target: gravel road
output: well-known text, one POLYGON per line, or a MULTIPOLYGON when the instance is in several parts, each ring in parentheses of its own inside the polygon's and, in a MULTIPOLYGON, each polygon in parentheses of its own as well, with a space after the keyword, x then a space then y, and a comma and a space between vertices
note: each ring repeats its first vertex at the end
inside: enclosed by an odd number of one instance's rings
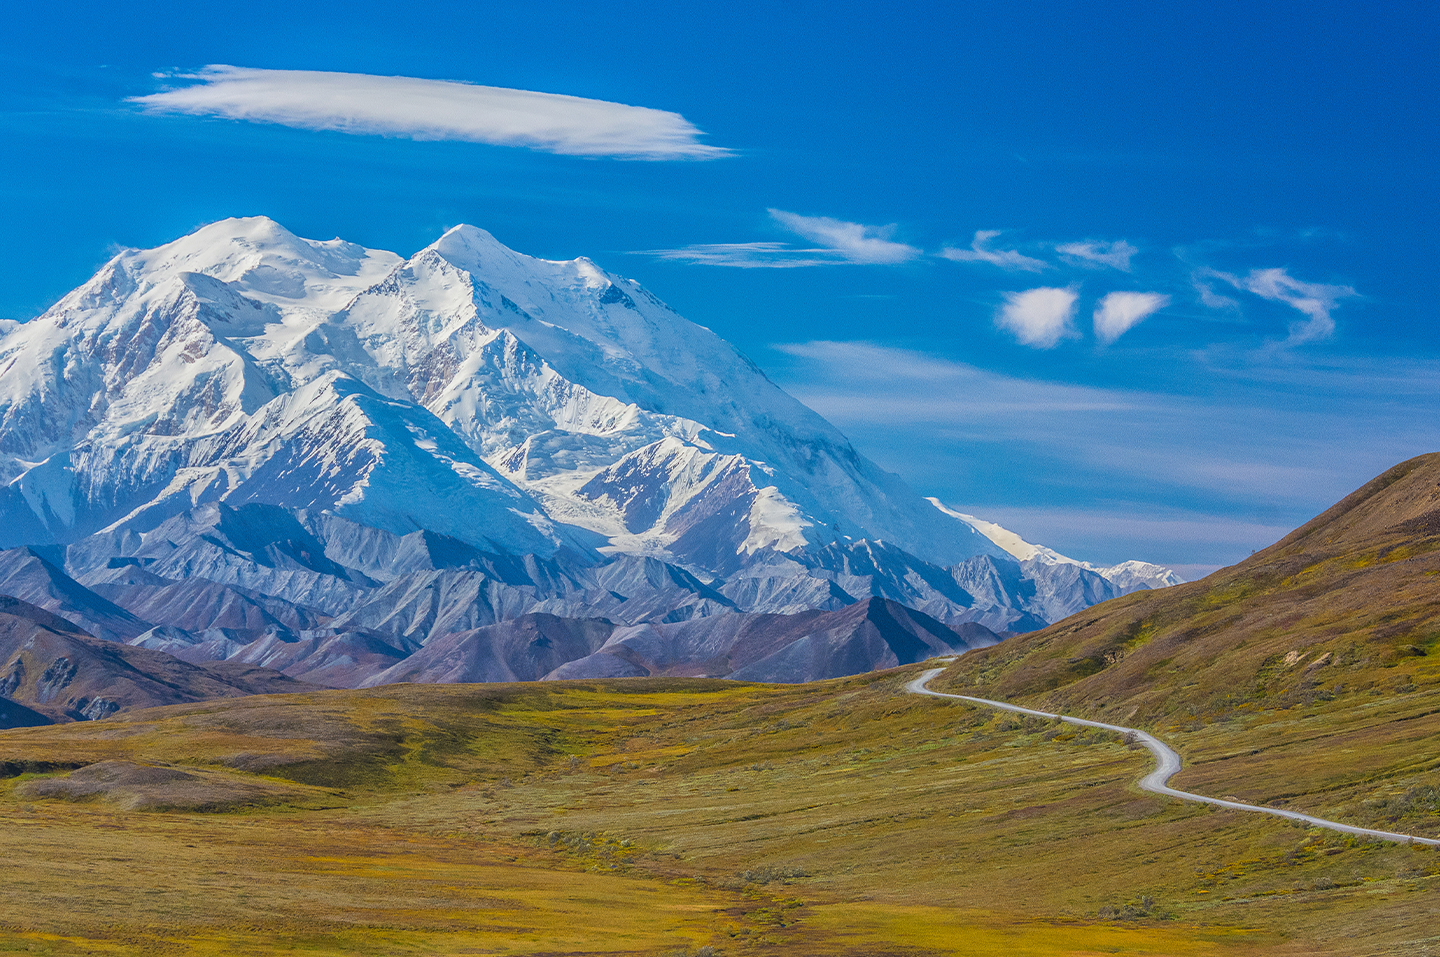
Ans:
POLYGON ((1141 730, 1040 711, 998 701, 930 690, 927 686, 929 681, 942 672, 944 668, 936 668, 924 672, 905 686, 905 690, 914 694, 960 700, 975 704, 1021 714, 1057 720, 1074 725, 1105 730, 1129 736, 1152 753, 1157 761, 1157 767, 1139 781, 1140 789, 1175 798, 1232 809, 1267 814, 1353 835, 1372 837, 1394 842, 1440 846, 1440 840, 1344 824, 1293 811, 1254 805, 1196 794, 1171 788, 1165 783, 1183 767, 1179 754, 1154 736, 1141 730))

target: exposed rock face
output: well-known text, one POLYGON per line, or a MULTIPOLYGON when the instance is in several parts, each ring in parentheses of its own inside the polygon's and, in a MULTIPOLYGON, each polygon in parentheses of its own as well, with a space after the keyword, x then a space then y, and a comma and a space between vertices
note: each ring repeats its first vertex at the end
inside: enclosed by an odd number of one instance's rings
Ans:
POLYGON ((954 631, 933 619, 885 599, 871 598, 836 611, 799 613, 794 615, 734 614, 676 623, 650 623, 615 629, 596 653, 567 663, 550 672, 549 678, 579 678, 663 675, 728 677, 741 680, 793 683, 859 673, 994 644, 999 636, 973 623, 954 631))
POLYGON ((148 626, 143 620, 81 585, 30 547, 0 551, 0 595, 11 596, 41 607, 65 618, 67 622, 85 629, 94 636, 114 641, 125 641, 140 635, 148 626))
POLYGON ((571 619, 542 614, 529 614, 501 623, 442 636, 391 668, 365 680, 361 685, 366 687, 402 681, 433 683, 463 682, 530 681, 542 679, 567 663, 588 656, 603 646, 617 628, 603 619, 571 619))
POLYGON ((981 625, 967 624, 956 630, 884 599, 871 599, 831 612, 808 611, 790 615, 733 613, 678 622, 656 622, 618 626, 603 620, 561 619, 546 615, 527 615, 513 621, 441 637, 391 669, 364 682, 366 686, 395 682, 496 681, 670 675, 724 677, 757 681, 795 682, 853 674, 993 644, 999 637, 981 625))

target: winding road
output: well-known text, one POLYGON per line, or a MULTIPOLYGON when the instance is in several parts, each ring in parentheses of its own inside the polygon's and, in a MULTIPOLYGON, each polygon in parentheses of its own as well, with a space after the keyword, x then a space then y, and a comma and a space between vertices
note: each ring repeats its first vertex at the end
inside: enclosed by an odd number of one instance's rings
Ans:
POLYGON ((913 694, 958 700, 1015 713, 1056 720, 1074 725, 1105 730, 1130 736, 1153 754, 1157 763, 1157 767, 1138 782, 1142 790, 1179 799, 1232 809, 1267 814, 1353 835, 1372 837, 1394 842, 1420 844, 1440 847, 1440 840, 1344 824, 1293 811, 1254 805, 1196 794, 1171 788, 1165 783, 1182 768, 1180 755, 1154 736, 1144 731, 1069 716, 1054 714, 993 700, 930 690, 926 685, 945 669, 935 668, 925 672, 905 685, 905 690, 913 694))

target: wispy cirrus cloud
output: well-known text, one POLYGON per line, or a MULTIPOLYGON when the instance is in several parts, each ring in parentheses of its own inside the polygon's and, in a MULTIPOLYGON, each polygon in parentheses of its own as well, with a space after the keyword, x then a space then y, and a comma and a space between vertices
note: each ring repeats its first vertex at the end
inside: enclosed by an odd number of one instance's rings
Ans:
POLYGON ((1044 271, 1048 264, 1041 260, 1027 256, 1015 250, 997 250, 989 248, 990 241, 1002 234, 1000 230, 980 230, 975 232, 971 245, 967 250, 947 246, 940 251, 939 256, 953 261, 970 262, 984 262, 1010 270, 1036 272, 1044 271))
POLYGON ((129 99, 149 111, 221 117, 304 129, 403 137, 421 140, 453 140, 520 147, 558 154, 654 160, 712 159, 729 155, 731 151, 700 142, 702 132, 678 113, 581 97, 420 78, 298 70, 275 70, 213 65, 192 74, 177 74, 171 79, 197 81, 190 85, 129 99))
POLYGON ((720 266, 740 268, 794 268, 843 264, 845 260, 825 250, 796 249, 792 244, 777 242, 751 242, 720 244, 696 244, 678 248, 636 251, 640 254, 697 265, 720 266))
POLYGON ((1138 248, 1123 240, 1112 242, 1103 242, 1091 241, 1060 244, 1054 248, 1069 264, 1092 268, 1110 267, 1128 273, 1131 269, 1131 258, 1139 252, 1138 248))
POLYGON ((820 244, 825 251, 839 255, 847 262, 871 264, 896 264, 910 261, 921 255, 920 249, 892 240, 897 229, 897 225, 869 226, 826 217, 806 216, 772 208, 767 211, 775 221, 793 233, 820 244))
POLYGON ((1352 286, 1305 282, 1294 278, 1283 268, 1253 269, 1245 277, 1209 268, 1198 270, 1194 281, 1204 304, 1214 307, 1239 307, 1234 299, 1214 294, 1205 283, 1204 279, 1219 279, 1238 289, 1271 301, 1281 302, 1301 312, 1307 319, 1291 322, 1287 343, 1298 343, 1328 338, 1336 330, 1332 313, 1340 300, 1360 295, 1352 286))
POLYGON ((1294 279, 1283 268, 1252 270, 1239 287, 1264 298, 1282 302, 1298 310, 1308 318, 1304 321, 1291 323, 1289 341, 1300 342, 1330 337, 1334 332, 1335 324, 1331 313, 1340 299, 1356 296, 1357 292, 1352 287, 1306 282, 1294 279))
POLYGON ((820 245, 806 248, 779 242, 760 242, 717 244, 696 244, 674 249, 646 250, 644 254, 693 264, 747 268, 789 268, 834 265, 895 265, 910 262, 922 255, 921 249, 893 240, 897 225, 871 226, 827 217, 807 216, 772 208, 767 211, 773 221, 787 230, 820 245))
POLYGON ((1004 293, 1005 302, 996 313, 995 321, 998 326, 1013 333, 1022 344, 1048 349, 1053 347, 1062 339, 1078 335, 1073 326, 1073 319, 1078 292, 1069 288, 1043 287, 1019 292, 1004 293))
POLYGON ((1155 293, 1116 291, 1108 294, 1102 298, 1096 307, 1093 316, 1095 335, 1104 343, 1111 343, 1144 319, 1170 304, 1171 298, 1167 295, 1155 293))
POLYGON ((1197 294, 1202 305, 1209 309, 1239 313, 1241 304, 1234 298, 1216 292, 1212 283, 1206 281, 1206 271, 1202 270, 1192 274, 1191 283, 1197 294))
MULTIPOLYGON (((1135 558, 1164 563, 1230 563, 1273 541, 1397 461, 1440 446, 1440 422, 1426 411, 1440 402, 1440 364, 1426 360, 1363 360, 1334 356, 1278 362, 1269 350, 1160 351, 1152 354, 1151 373, 1122 386, 1101 386, 981 368, 960 360, 878 342, 781 343, 766 370, 782 387, 838 426, 860 449, 918 489, 1077 558, 1106 563, 1135 558), (1127 516, 1157 524, 1129 527, 1108 520, 1127 516), (1053 508, 1053 521, 1038 513, 1053 508)), ((1064 376, 1067 365, 1049 367, 1064 376)))
POLYGON ((1139 396, 1109 389, 1047 382, 1004 375, 924 352, 874 342, 823 340, 773 344, 772 348, 823 371, 827 409, 848 420, 872 422, 933 422, 1004 411, 1041 415, 1080 412, 1112 412, 1135 408, 1139 396), (837 392, 827 386, 841 387, 837 392))

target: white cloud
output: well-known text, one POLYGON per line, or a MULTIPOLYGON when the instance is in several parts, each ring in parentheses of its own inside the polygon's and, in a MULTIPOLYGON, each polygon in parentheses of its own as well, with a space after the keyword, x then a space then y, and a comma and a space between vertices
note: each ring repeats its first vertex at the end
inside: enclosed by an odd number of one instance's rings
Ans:
POLYGON ((606 156, 652 160, 717 158, 731 151, 699 142, 702 132, 678 113, 578 97, 429 79, 296 70, 273 70, 214 65, 174 79, 197 80, 198 84, 129 99, 150 111, 215 116, 315 130, 405 137, 422 140, 456 140, 528 148, 567 155, 606 156))
POLYGON ((1070 264, 1091 267, 1109 267, 1122 271, 1129 272, 1131 268, 1130 259, 1139 252, 1138 248, 1123 240, 1112 242, 1101 242, 1089 241, 1057 245, 1056 249, 1070 264))
POLYGON ((1212 308, 1228 308, 1238 311, 1240 304, 1230 297, 1215 294, 1205 279, 1218 279, 1238 289, 1271 301, 1281 302, 1301 312, 1307 319, 1291 322, 1287 343, 1297 343, 1327 338, 1334 333, 1335 325, 1332 313, 1341 299, 1359 295, 1353 287, 1309 282, 1295 279, 1283 268, 1254 269, 1244 277, 1209 268, 1200 268, 1192 276, 1192 282, 1200 294, 1202 303, 1212 308))
POLYGON ((1238 287, 1267 299, 1282 302, 1298 310, 1309 319, 1291 323, 1289 341, 1301 342, 1330 337, 1336 327, 1331 313, 1340 299, 1358 295, 1352 287, 1304 282, 1293 278, 1284 269, 1272 268, 1251 271, 1244 279, 1225 277, 1238 287))
POLYGON ((769 242, 722 244, 697 244, 675 249, 646 250, 642 253, 663 259, 686 262, 694 264, 748 268, 789 268, 837 264, 844 261, 833 256, 822 258, 815 254, 822 251, 798 250, 787 243, 769 242))
POLYGON ((1136 292, 1113 292, 1106 295, 1097 306, 1093 315, 1095 334, 1102 342, 1111 343, 1148 316, 1170 304, 1170 296, 1161 294, 1136 292))
POLYGON ((767 211, 774 220, 792 232, 822 245, 822 251, 838 255, 846 262, 870 264, 895 264, 911 261, 921 254, 920 249, 891 240, 897 226, 893 224, 877 227, 848 222, 827 217, 810 217, 772 208, 767 211))
POLYGON ((642 253, 660 258, 697 264, 746 268, 788 268, 847 264, 870 265, 891 265, 909 262, 921 255, 920 249, 891 240, 897 225, 869 226, 826 217, 810 217, 771 208, 769 213, 773 220, 795 234, 823 245, 810 248, 800 248, 788 243, 760 242, 717 244, 697 244, 674 249, 648 250, 642 253))
POLYGON ((1240 303, 1233 298, 1215 292, 1213 287, 1202 279, 1201 275, 1212 275, 1213 273, 1203 271, 1192 275, 1191 280, 1193 286, 1197 292, 1201 303, 1207 308, 1238 313, 1240 309, 1240 303))
POLYGON ((996 325, 1012 332, 1022 344, 1043 348, 1052 348, 1063 338, 1075 335, 1072 323, 1077 295, 1073 289, 1042 287, 1021 292, 1004 293, 1006 301, 996 315, 996 325))
POLYGON ((980 230, 975 233, 969 249, 960 249, 949 247, 942 249, 939 255, 952 261, 985 262, 1010 270, 1038 272, 1048 267, 1045 262, 1022 254, 1014 250, 995 250, 987 248, 989 241, 1002 234, 1000 230, 980 230))

